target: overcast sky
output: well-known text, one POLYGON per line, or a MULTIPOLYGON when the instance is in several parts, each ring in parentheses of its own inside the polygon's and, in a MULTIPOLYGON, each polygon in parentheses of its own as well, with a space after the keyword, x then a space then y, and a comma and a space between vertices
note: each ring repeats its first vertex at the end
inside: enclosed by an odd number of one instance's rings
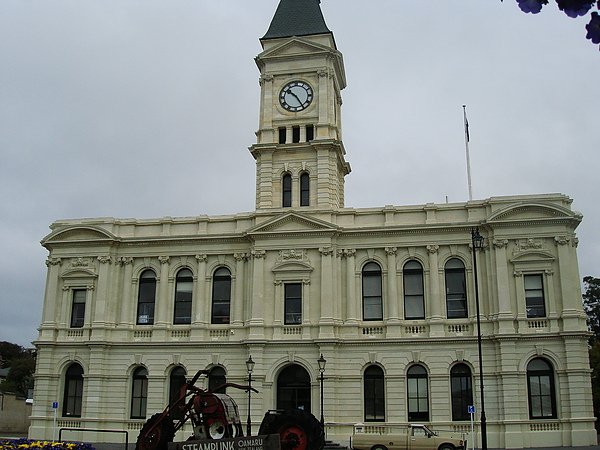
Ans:
MULTIPOLYGON (((39 245, 54 220, 87 217, 152 218, 167 216, 217 215, 254 210, 255 163, 247 148, 255 142, 259 103, 258 71, 252 59, 262 50, 258 39, 266 32, 279 0, 1 0, 0 5, 0 297, 0 339, 28 346, 36 338, 43 302, 47 251, 39 245)), ((514 0, 437 0, 323 0, 322 11, 345 61, 348 86, 343 92, 344 143, 353 171, 346 179, 346 207, 365 207, 466 201, 468 197, 465 158, 462 105, 468 105, 474 197, 561 192, 575 199, 572 207, 585 215, 578 231, 580 274, 600 276, 599 152, 600 51, 585 38, 585 18, 569 19, 552 2, 537 16, 522 14, 514 0)))

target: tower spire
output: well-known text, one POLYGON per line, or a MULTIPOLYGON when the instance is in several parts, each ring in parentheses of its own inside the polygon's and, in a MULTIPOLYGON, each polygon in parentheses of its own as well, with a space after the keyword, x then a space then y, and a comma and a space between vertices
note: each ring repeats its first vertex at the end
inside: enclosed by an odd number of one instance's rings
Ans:
POLYGON ((262 38, 262 40, 268 39, 287 38, 285 37, 314 35, 331 33, 326 24, 320 6, 320 0, 280 0, 280 2, 267 32, 262 38))

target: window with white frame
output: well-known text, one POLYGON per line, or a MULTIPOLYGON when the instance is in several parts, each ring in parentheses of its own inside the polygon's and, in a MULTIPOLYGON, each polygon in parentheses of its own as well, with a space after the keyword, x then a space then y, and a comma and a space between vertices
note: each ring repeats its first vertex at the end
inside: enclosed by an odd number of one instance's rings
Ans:
POLYGON ((84 326, 85 312, 86 301, 87 293, 87 289, 73 289, 72 294, 72 299, 71 320, 70 324, 71 328, 80 328, 84 326))
POLYGON ((362 286, 363 308, 363 320, 367 321, 374 320, 383 320, 382 278, 381 266, 374 262, 369 262, 363 267, 362 274, 362 286))
POLYGON ((284 325, 297 325, 302 323, 302 283, 286 283, 284 286, 284 325))
POLYGON ((404 265, 403 273, 404 299, 405 319, 425 319, 424 299, 423 269, 420 263, 414 260, 411 260, 404 265))
POLYGON ((543 284, 543 274, 527 274, 523 276, 525 293, 526 312, 528 318, 535 318, 546 317, 546 313, 543 284))

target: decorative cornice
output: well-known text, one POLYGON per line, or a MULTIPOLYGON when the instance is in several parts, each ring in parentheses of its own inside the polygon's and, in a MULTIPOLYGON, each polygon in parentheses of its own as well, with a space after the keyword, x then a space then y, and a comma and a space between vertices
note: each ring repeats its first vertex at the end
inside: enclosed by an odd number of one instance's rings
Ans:
POLYGON ((249 259, 249 255, 246 253, 234 253, 234 259, 238 262, 246 261, 249 259))
POLYGON ((79 257, 78 257, 71 260, 71 267, 75 268, 80 267, 89 267, 90 263, 90 262, 87 258, 79 257))
POLYGON ((493 243, 494 247, 499 249, 507 247, 508 243, 509 243, 508 239, 493 239, 493 243))
POLYGON ((128 265, 133 264, 134 257, 117 257, 116 259, 116 263, 119 265, 128 265))
POLYGON ((426 250, 427 248, 428 253, 433 254, 437 253, 439 249, 439 245, 427 245, 426 250))
POLYGON ((396 247, 385 247, 385 251, 388 256, 393 256, 397 255, 398 248, 396 247))
POLYGON ((321 247, 318 249, 322 256, 329 256, 333 255, 333 249, 330 247, 321 247))

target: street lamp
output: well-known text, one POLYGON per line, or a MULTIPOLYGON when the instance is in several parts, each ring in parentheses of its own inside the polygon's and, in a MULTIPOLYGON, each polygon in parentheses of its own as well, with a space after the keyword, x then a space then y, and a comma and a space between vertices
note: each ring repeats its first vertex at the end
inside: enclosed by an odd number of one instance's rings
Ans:
POLYGON ((251 375, 254 368, 255 363, 252 359, 251 354, 246 362, 246 366, 248 374, 248 405, 247 428, 247 436, 251 436, 251 394, 252 386, 251 388, 252 379, 251 375))
POLYGON ((320 374, 320 409, 321 415, 320 420, 323 431, 324 429, 324 425, 323 404, 324 406, 323 397, 323 393, 324 373, 326 364, 326 360, 321 352, 320 358, 317 360, 320 374))
POLYGON ((472 241, 473 269, 474 273, 475 291, 477 327, 478 354, 479 366, 480 390, 481 412, 481 440, 482 450, 487 450, 487 429, 484 398, 484 382, 483 373, 482 350, 482 340, 481 331, 480 312, 477 263, 476 250, 484 248, 484 237, 481 236, 478 228, 474 228, 471 231, 472 241))

